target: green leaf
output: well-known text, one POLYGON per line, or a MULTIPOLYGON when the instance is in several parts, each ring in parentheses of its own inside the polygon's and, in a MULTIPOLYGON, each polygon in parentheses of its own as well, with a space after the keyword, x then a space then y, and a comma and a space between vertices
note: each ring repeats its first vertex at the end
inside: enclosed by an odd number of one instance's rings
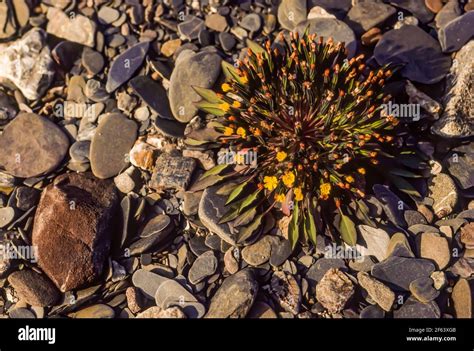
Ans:
POLYGON ((316 227, 313 214, 312 213, 311 208, 308 208, 307 215, 306 217, 305 215, 305 230, 309 239, 313 244, 315 247, 317 243, 317 234, 316 227))
POLYGON ((223 170, 229 166, 228 164, 220 164, 215 166, 201 175, 200 180, 212 175, 216 175, 220 174, 223 170))
POLYGON ((404 169, 394 168, 392 169, 391 169, 389 173, 395 175, 395 176, 399 176, 411 178, 419 178, 422 176, 404 169))
POLYGON ((289 240, 291 245, 292 251, 295 248, 299 238, 299 223, 298 219, 299 215, 299 209, 298 202, 295 202, 291 221, 290 221, 288 229, 289 236, 289 240))
POLYGON ((357 234, 356 230, 355 225, 352 220, 339 209, 341 218, 340 219, 339 227, 338 229, 341 235, 343 241, 349 245, 351 247, 356 245, 357 239, 357 234))
POLYGON ((225 176, 216 175, 212 175, 203 179, 199 179, 198 181, 194 183, 188 191, 193 192, 195 192, 203 190, 209 187, 218 183, 226 178, 225 176))
POLYGON ((427 167, 426 163, 421 160, 417 156, 408 154, 400 154, 402 155, 398 155, 396 159, 402 164, 410 168, 415 169, 424 169, 427 167))
POLYGON ((259 195, 261 191, 259 189, 252 194, 247 197, 242 203, 240 207, 241 212, 244 208, 245 208, 252 204, 257 198, 259 195))
POLYGON ((230 208, 220 219, 218 223, 218 224, 222 224, 230 221, 235 219, 239 216, 240 212, 240 202, 230 206, 230 208))
POLYGON ((219 195, 224 196, 228 196, 237 185, 238 187, 238 184, 233 182, 229 182, 227 183, 226 183, 216 191, 216 194, 219 195))
POLYGON ((201 96, 205 101, 212 103, 222 103, 223 101, 222 99, 217 96, 217 95, 213 90, 195 86, 193 86, 193 88, 197 94, 201 96))
POLYGON ((399 190, 411 196, 413 196, 419 199, 421 199, 421 195, 408 181, 403 178, 394 175, 390 175, 389 178, 395 185, 399 190))
POLYGON ((376 227, 376 226, 375 222, 371 219, 369 213, 370 211, 366 203, 361 199, 355 201, 355 205, 356 209, 355 213, 356 217, 367 224, 371 226, 376 227))
POLYGON ((259 214, 251 223, 251 224, 246 227, 242 228, 239 232, 239 236, 237 242, 237 243, 241 243, 251 237, 254 233, 260 226, 263 216, 263 214, 259 214))
POLYGON ((225 116, 226 112, 219 108, 218 104, 203 101, 195 103, 195 106, 199 109, 210 114, 217 116, 225 116))
POLYGON ((201 140, 191 139, 193 138, 188 138, 184 140, 184 143, 191 146, 197 146, 205 144, 210 143, 210 141, 201 140))
POLYGON ((233 223, 232 223, 234 227, 236 227, 248 224, 255 216, 257 212, 256 207, 256 206, 247 210, 236 218, 233 223))
POLYGON ((242 81, 240 77, 237 72, 236 68, 231 64, 223 60, 221 62, 222 69, 225 76, 228 80, 234 80, 241 84, 242 84, 242 81))
POLYGON ((249 48, 256 54, 260 53, 262 54, 266 54, 266 52, 264 48, 260 45, 254 41, 247 39, 246 43, 248 48, 249 48))
POLYGON ((248 183, 248 181, 245 181, 236 187, 230 194, 225 204, 226 205, 230 204, 243 190, 248 183))

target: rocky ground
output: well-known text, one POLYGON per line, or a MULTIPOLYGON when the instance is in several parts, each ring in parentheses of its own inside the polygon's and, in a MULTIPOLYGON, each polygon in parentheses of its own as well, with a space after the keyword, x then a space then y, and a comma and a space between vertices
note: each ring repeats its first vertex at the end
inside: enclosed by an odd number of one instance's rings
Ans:
POLYGON ((474 1, 455 0, 116 0, 13 0, 0 2, 0 80, 0 244, 0 316, 8 318, 90 317, 153 318, 251 317, 256 318, 473 318, 474 308, 474 185, 473 111, 474 1), (201 190, 192 187, 198 177, 216 164, 216 154, 201 145, 192 145, 192 140, 211 140, 215 136, 193 104, 199 99, 192 86, 211 87, 222 82, 220 61, 233 62, 243 55, 247 37, 260 43, 266 37, 274 38, 279 32, 308 28, 313 33, 347 43, 349 57, 364 52, 370 65, 402 64, 389 88, 398 101, 421 105, 421 117, 403 120, 417 131, 412 148, 424 153, 431 168, 429 177, 416 183, 421 200, 416 202, 401 198, 381 183, 374 185, 369 197, 375 227, 357 222, 361 257, 351 258, 347 248, 334 246, 325 232, 318 234, 318 247, 299 246, 292 253, 288 239, 288 219, 277 212, 267 214, 257 236, 245 246, 236 243, 232 224, 217 224, 226 200, 212 188, 201 190))

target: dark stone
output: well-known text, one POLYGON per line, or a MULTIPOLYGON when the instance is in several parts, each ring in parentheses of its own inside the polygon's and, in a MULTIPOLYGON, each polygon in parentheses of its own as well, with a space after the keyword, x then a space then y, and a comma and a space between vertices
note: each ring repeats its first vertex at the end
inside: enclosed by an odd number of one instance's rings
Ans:
POLYGON ((278 267, 284 263, 292 253, 291 244, 289 240, 283 239, 284 240, 280 240, 279 244, 274 246, 272 249, 270 259, 270 264, 274 267, 278 267))
POLYGON ((438 35, 439 41, 441 45, 443 52, 450 52, 457 51, 467 43, 474 35, 474 11, 469 11, 463 15, 454 19, 439 30, 438 35))
POLYGON ((338 269, 345 272, 347 269, 345 262, 341 259, 327 258, 321 258, 309 268, 306 274, 306 278, 309 283, 315 286, 331 268, 338 269))
POLYGON ((461 15, 462 13, 458 0, 449 0, 437 14, 435 20, 436 25, 439 29, 444 27, 450 22, 461 15))
POLYGON ((58 300, 60 296, 59 292, 52 282, 46 277, 30 269, 25 269, 23 270, 14 272, 8 276, 8 281, 14 289, 18 297, 30 305, 44 307, 54 305, 58 300))
POLYGON ((365 307, 360 313, 360 318, 363 319, 373 319, 384 318, 385 316, 385 311, 381 309, 378 305, 372 305, 365 307))
POLYGON ((224 51, 229 51, 233 49, 237 42, 235 38, 232 34, 225 32, 223 32, 219 34, 219 41, 221 46, 224 51))
POLYGON ((101 72, 105 64, 103 56, 98 52, 87 47, 84 47, 84 49, 82 53, 82 63, 90 75, 95 75, 101 72))
POLYGON ((439 43, 422 29, 416 26, 410 25, 404 25, 399 29, 387 31, 382 38, 377 44, 374 51, 375 58, 380 65, 390 64, 401 64, 405 66, 400 71, 402 76, 416 82, 427 84, 433 84, 438 82, 444 78, 450 69, 451 63, 451 58, 443 54, 439 43))
POLYGON ((308 0, 308 10, 315 6, 319 6, 323 8, 329 12, 333 14, 338 18, 343 18, 349 10, 351 8, 352 4, 351 0, 340 0, 336 1, 332 0, 308 0))
POLYGON ((453 149, 447 156, 445 159, 449 172, 454 178, 460 187, 465 190, 474 188, 474 144, 472 142, 453 149))
POLYGON ((409 227, 418 224, 428 224, 425 217, 419 212, 418 211, 410 210, 406 210, 404 213, 404 218, 407 223, 408 228, 409 227))
POLYGON ((35 216, 32 237, 32 242, 37 248, 38 264, 60 290, 64 292, 91 284, 101 276, 110 249, 112 216, 118 203, 118 197, 112 181, 98 180, 88 173, 69 173, 60 176, 44 189, 35 216))
POLYGON ((431 22, 435 14, 429 10, 425 5, 425 1, 421 0, 384 0, 385 2, 389 2, 393 5, 406 10, 410 12, 417 18, 422 22, 425 23, 431 22))
POLYGON ((373 188, 374 193, 377 199, 382 203, 383 209, 389 220, 393 223, 401 227, 406 228, 406 223, 403 215, 403 211, 409 207, 399 198, 399 197, 389 190, 389 188, 383 185, 375 184, 373 188))
POLYGON ((158 157, 156 161, 155 167, 150 184, 151 187, 155 189, 171 188, 183 190, 187 188, 196 165, 196 161, 192 158, 182 157, 181 155, 168 153, 164 152, 158 157))
POLYGON ((432 301, 428 303, 424 303, 420 302, 413 297, 410 297, 399 309, 393 312, 394 318, 440 318, 441 314, 440 310, 436 302, 432 301))
POLYGON ((195 16, 187 16, 183 22, 179 24, 178 25, 178 30, 179 34, 189 40, 192 40, 197 39, 198 35, 201 30, 205 28, 205 25, 203 20, 195 16))
POLYGON ((129 83, 133 90, 151 109, 157 113, 159 117, 171 120, 175 120, 173 116, 170 109, 169 102, 166 91, 161 84, 157 83, 148 77, 146 76, 139 76, 132 79, 129 83))
POLYGON ((392 6, 379 2, 360 2, 351 8, 347 15, 345 22, 354 30, 357 35, 360 35, 372 28, 380 25, 387 19, 394 14, 396 10, 392 6))
POLYGON ((153 124, 156 129, 165 136, 173 138, 183 138, 186 125, 175 120, 171 120, 159 117, 154 120, 153 124))

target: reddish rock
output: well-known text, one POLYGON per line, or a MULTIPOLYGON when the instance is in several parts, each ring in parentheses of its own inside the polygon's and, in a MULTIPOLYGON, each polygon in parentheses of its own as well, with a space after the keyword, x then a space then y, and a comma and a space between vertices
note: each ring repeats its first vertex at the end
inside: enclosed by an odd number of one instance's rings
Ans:
POLYGON ((102 273, 110 248, 110 228, 112 216, 117 204, 118 199, 113 182, 95 179, 90 173, 70 173, 59 176, 44 189, 35 216, 32 238, 34 244, 37 248, 38 264, 62 292, 88 285, 96 280, 102 273))

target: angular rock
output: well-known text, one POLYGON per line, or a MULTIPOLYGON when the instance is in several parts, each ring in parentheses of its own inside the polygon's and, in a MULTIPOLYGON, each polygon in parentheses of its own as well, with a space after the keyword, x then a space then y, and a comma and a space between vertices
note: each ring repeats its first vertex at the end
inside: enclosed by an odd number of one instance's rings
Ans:
POLYGON ((391 30, 385 33, 374 49, 374 56, 377 62, 381 65, 390 63, 404 65, 400 72, 402 76, 416 82, 427 84, 433 84, 438 82, 444 78, 448 72, 451 65, 451 58, 443 54, 439 43, 422 29, 416 26, 410 25, 405 25, 398 29, 391 30))
POLYGON ((90 284, 99 278, 103 271, 104 265, 109 253, 111 236, 111 222, 114 211, 118 202, 118 198, 112 182, 98 180, 88 173, 69 173, 60 176, 44 189, 35 216, 32 237, 32 242, 37 248, 38 264, 54 283, 63 292, 90 284))
POLYGON ((331 313, 336 313, 342 310, 354 293, 354 287, 352 281, 348 278, 346 274, 339 270, 331 267, 326 273, 317 285, 316 288, 316 299, 331 313))
POLYGON ((434 200, 434 202, 432 206, 435 214, 438 218, 444 217, 450 214, 453 210, 457 203, 458 199, 458 195, 455 183, 449 175, 441 173, 434 176, 430 181, 428 185, 428 196, 434 200))
POLYGON ((106 90, 108 94, 114 91, 123 84, 129 80, 142 64, 148 51, 149 45, 148 40, 137 44, 131 47, 116 57, 112 63, 109 71, 107 77, 106 90))
POLYGON ((380 2, 357 2, 349 11, 345 20, 354 30, 357 35, 360 35, 370 29, 383 23, 387 19, 395 13, 395 8, 387 4, 380 2))
POLYGON ((381 202, 384 211, 390 221, 395 224, 401 227, 406 227, 406 223, 403 215, 403 211, 409 207, 395 194, 386 186, 378 184, 373 185, 373 190, 377 199, 381 202))
POLYGON ((205 27, 204 22, 203 20, 195 16, 188 16, 188 18, 185 18, 183 22, 179 24, 178 25, 178 31, 183 38, 188 40, 192 40, 197 39, 199 32, 205 27))
POLYGON ((174 120, 173 116, 170 109, 169 102, 166 92, 162 85, 157 83, 151 79, 146 76, 139 76, 132 79, 129 83, 132 88, 137 95, 154 111, 162 118, 174 120))
POLYGON ((176 120, 185 123, 189 122, 196 114, 198 111, 194 103, 201 100, 200 96, 193 90, 193 86, 207 88, 211 88, 214 84, 219 75, 221 70, 220 65, 221 59, 219 55, 213 52, 201 52, 196 54, 188 51, 189 52, 182 52, 177 62, 170 79, 169 98, 171 110, 176 120))
POLYGON ((474 52, 474 41, 473 39, 458 51, 456 55, 447 78, 444 102, 444 110, 442 116, 431 128, 432 132, 440 136, 448 138, 459 138, 474 136, 474 104, 472 104, 472 96, 474 93, 474 84, 471 83, 474 79, 474 63, 472 59, 474 52))
POLYGON ((164 152, 157 159, 150 184, 151 187, 156 189, 171 188, 182 190, 186 189, 191 179, 191 177, 196 165, 196 161, 191 158, 183 157, 178 154, 164 152))
POLYGON ((392 256, 388 258, 384 261, 373 266, 371 273, 373 277, 387 284, 394 289, 398 291, 403 290, 408 291, 410 283, 418 278, 429 277, 431 273, 435 271, 435 267, 433 263, 428 260, 422 259, 409 258, 392 256))
POLYGON ((420 257, 433 260, 437 265, 440 270, 441 270, 447 267, 451 259, 451 253, 448 240, 444 237, 438 234, 434 233, 423 233, 418 236, 419 242, 420 253, 420 257))
POLYGON ((319 258, 308 270, 306 274, 306 278, 310 284, 316 285, 323 277, 329 270, 333 268, 342 271, 348 271, 345 263, 342 259, 326 258, 319 258))
POLYGON ((23 269, 25 270, 17 271, 9 275, 8 281, 14 289, 19 298, 23 300, 30 305, 44 307, 54 305, 58 300, 61 294, 50 280, 44 276, 30 269, 23 269))
POLYGON ((456 318, 473 318, 474 314, 474 285, 472 280, 468 280, 461 278, 456 284, 453 289, 451 297, 454 307, 456 318))
POLYGON ((48 23, 46 28, 47 32, 60 38, 87 46, 91 47, 95 47, 95 36, 97 27, 94 21, 80 14, 76 14, 73 16, 69 16, 62 11, 54 7, 49 7, 47 13, 48 23))
POLYGON ((245 269, 237 273, 226 278, 223 283, 212 298, 208 312, 205 317, 208 318, 243 318, 247 315, 255 300, 258 290, 258 284, 255 279, 252 271, 248 269, 245 269), (228 297, 232 295, 232 299, 228 297))
POLYGON ((358 228, 360 235, 363 250, 361 250, 363 255, 368 255, 375 256, 378 261, 383 261, 387 256, 387 251, 390 241, 390 237, 384 230, 371 227, 367 225, 359 225, 358 228))
POLYGON ((127 118, 122 113, 111 113, 102 118, 92 139, 90 150, 90 156, 91 168, 94 175, 101 179, 109 178, 117 175, 126 167, 129 162, 129 153, 137 137, 137 126, 135 122, 127 118))
POLYGON ((0 138, 0 166, 4 168, 6 172, 14 176, 24 178, 37 176, 46 174, 57 168, 68 152, 69 140, 65 133, 55 124, 44 117, 31 113, 21 113, 12 121, 6 126, 0 138))
POLYGON ((439 295, 439 291, 435 289, 433 285, 434 283, 432 279, 426 277, 417 279, 410 283, 410 291, 416 299, 418 299, 420 302, 427 303, 436 299, 439 295))
POLYGON ((461 16, 456 18, 449 22, 443 27, 439 30, 438 34, 438 38, 443 52, 450 52, 457 51, 471 39, 473 38, 474 34, 474 11, 469 11, 461 16))
POLYGON ((395 294, 390 288, 385 285, 364 272, 359 272, 357 275, 358 282, 368 293, 371 298, 385 311, 390 311, 394 302, 395 298, 395 294))
POLYGON ((423 303, 419 301, 413 297, 410 297, 398 310, 394 311, 394 318, 414 318, 418 319, 425 318, 437 319, 441 317, 441 312, 436 302, 432 301, 428 303, 423 303))
POLYGON ((211 250, 204 253, 198 257, 194 262, 189 271, 188 278, 191 284, 195 285, 201 282, 201 281, 215 273, 218 265, 218 261, 211 250))
POLYGON ((50 50, 46 44, 46 34, 42 29, 36 28, 31 30, 20 39, 11 43, 0 45, 0 80, 6 80, 12 82, 22 93, 28 99, 35 100, 41 97, 52 82, 54 75, 54 65, 50 50))
POLYGON ((270 292, 272 296, 281 307, 286 311, 295 315, 299 313, 300 309, 301 300, 302 300, 301 294, 301 290, 299 285, 295 278, 290 274, 286 273, 283 271, 277 271, 273 273, 270 283, 270 292))
POLYGON ((406 236, 402 233, 395 233, 391 238, 387 250, 387 257, 394 256, 410 258, 415 256, 412 251, 410 245, 406 236))

